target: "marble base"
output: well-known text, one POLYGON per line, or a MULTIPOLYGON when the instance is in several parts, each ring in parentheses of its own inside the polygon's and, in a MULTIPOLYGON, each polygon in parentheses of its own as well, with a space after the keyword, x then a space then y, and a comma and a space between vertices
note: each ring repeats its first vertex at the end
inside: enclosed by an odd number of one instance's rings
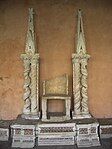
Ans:
POLYGON ((25 119, 32 120, 39 120, 40 118, 40 112, 38 115, 26 114, 22 114, 21 117, 25 119))
POLYGON ((77 146, 80 147, 87 147, 96 146, 100 146, 100 144, 98 130, 99 123, 98 123, 94 122, 96 123, 82 124, 76 124, 77 134, 76 138, 77 146))
POLYGON ((33 125, 24 125, 18 124, 14 124, 12 125, 11 126, 11 131, 12 143, 12 147, 27 148, 33 148, 35 144, 35 127, 37 126, 33 125))
POLYGON ((8 141, 9 137, 9 128, 0 128, 0 141, 8 141))
POLYGON ((103 125, 101 126, 100 127, 100 137, 103 138, 111 138, 112 136, 112 125, 103 125))
POLYGON ((91 118, 93 117, 89 114, 82 114, 78 115, 74 114, 74 110, 72 113, 72 118, 75 119, 82 119, 91 118))
POLYGON ((65 122, 60 122, 56 123, 50 122, 42 122, 41 120, 37 121, 32 120, 32 121, 24 119, 21 118, 21 115, 19 115, 17 120, 9 121, 0 121, 0 141, 7 141, 11 136, 12 140, 12 147, 27 148, 32 148, 36 145, 38 149, 38 146, 55 145, 69 145, 76 144, 77 141, 77 147, 84 147, 99 146, 100 144, 99 137, 99 133, 101 140, 103 137, 103 139, 107 138, 108 139, 112 138, 112 119, 107 119, 97 120, 93 118, 89 119, 82 119, 72 120, 65 122))
POLYGON ((74 145, 75 143, 75 139, 76 133, 75 129, 76 129, 75 123, 46 123, 42 124, 38 124, 37 127, 36 131, 37 131, 38 142, 38 146, 48 146, 57 145, 55 146, 60 145, 74 145))
POLYGON ((38 140, 38 146, 51 146, 64 145, 69 145, 67 146, 71 145, 74 145, 74 137, 68 137, 70 136, 66 137, 67 136, 63 137, 57 136, 57 139, 56 137, 52 135, 53 136, 45 137, 39 137, 38 140))
POLYGON ((63 116, 59 117, 55 116, 50 116, 50 119, 42 119, 43 122, 61 122, 65 121, 70 120, 70 116, 63 116))
POLYGON ((35 145, 35 136, 34 138, 28 137, 30 138, 26 137, 28 138, 23 137, 17 138, 19 137, 14 137, 12 141, 12 146, 10 147, 14 148, 12 147, 17 148, 33 148, 35 145))

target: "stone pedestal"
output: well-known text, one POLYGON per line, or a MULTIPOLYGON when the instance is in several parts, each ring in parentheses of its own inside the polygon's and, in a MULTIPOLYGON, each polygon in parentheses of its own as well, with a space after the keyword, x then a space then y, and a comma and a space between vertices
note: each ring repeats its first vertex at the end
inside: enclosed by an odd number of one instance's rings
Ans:
POLYGON ((112 125, 101 125, 100 128, 100 137, 103 138, 111 138, 112 136, 112 125))
POLYGON ((0 141, 8 141, 10 138, 10 126, 13 121, 11 120, 0 120, 0 141))
POLYGON ((77 146, 80 147, 87 147, 96 146, 100 146, 99 135, 98 131, 99 123, 92 119, 91 119, 88 121, 87 119, 83 119, 83 121, 81 120, 77 120, 76 125, 76 129, 77 133, 76 138, 77 146))
POLYGON ((36 126, 38 122, 39 121, 34 120, 36 121, 32 120, 33 121, 29 120, 23 119, 21 117, 21 115, 19 116, 18 117, 14 123, 13 121, 13 124, 9 127, 11 127, 11 131, 12 145, 11 145, 12 147, 25 148, 33 148, 35 145, 35 141, 36 137, 35 132, 36 134, 36 126))
POLYGON ((55 146, 60 145, 74 145, 75 143, 75 137, 76 133, 75 129, 76 129, 75 123, 48 123, 50 124, 45 123, 43 124, 38 124, 36 129, 37 129, 38 145, 39 146, 50 146, 57 145, 55 146))
POLYGON ((0 141, 8 141, 9 137, 9 129, 7 128, 0 128, 0 141))
POLYGON ((72 118, 75 119, 82 119, 91 118, 91 115, 89 114, 75 114, 74 110, 72 113, 72 118))
POLYGON ((35 144, 35 125, 21 125, 15 124, 11 126, 12 141, 12 147, 27 148, 33 148, 35 144))
POLYGON ((100 128, 99 126, 100 132, 100 138, 104 139, 111 138, 112 138, 112 119, 110 118, 104 118, 102 119, 98 119, 98 120, 100 124, 100 128))
POLYGON ((22 114, 22 118, 32 120, 39 120, 40 116, 40 113, 36 114, 38 115, 26 114, 22 114))

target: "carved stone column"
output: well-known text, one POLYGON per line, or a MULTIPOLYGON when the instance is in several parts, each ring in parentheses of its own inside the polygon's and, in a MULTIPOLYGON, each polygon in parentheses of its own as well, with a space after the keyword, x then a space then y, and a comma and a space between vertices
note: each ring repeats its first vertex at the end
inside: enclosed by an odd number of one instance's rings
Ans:
POLYGON ((24 62, 25 69, 24 72, 25 82, 24 86, 25 90, 24 97, 24 105, 22 117, 26 119, 39 119, 39 86, 39 54, 35 52, 37 51, 35 42, 34 25, 33 21, 33 17, 34 11, 33 13, 33 8, 30 8, 29 11, 29 18, 28 25, 27 38, 26 43, 25 54, 22 54, 21 56, 24 62))
POLYGON ((30 104, 31 98, 30 100, 31 93, 30 82, 31 84, 30 71, 30 59, 26 54, 22 54, 21 57, 24 63, 24 80, 25 78, 24 83, 24 90, 25 90, 23 98, 24 100, 24 104, 23 113, 26 114, 30 114, 30 110, 31 102, 30 104))
POLYGON ((86 59, 82 59, 81 64, 81 71, 82 75, 81 80, 82 88, 81 88, 82 102, 81 101, 82 109, 82 114, 88 115, 89 113, 88 104, 88 100, 87 87, 88 89, 87 82, 87 74, 88 76, 87 69, 87 63, 88 57, 84 58, 86 59))
POLYGON ((81 10, 79 10, 78 13, 78 17, 77 34, 76 51, 76 53, 72 55, 73 71, 73 86, 74 102, 74 110, 72 115, 74 120, 75 119, 89 118, 92 116, 89 113, 88 102, 87 85, 87 77, 88 73, 87 72, 87 62, 90 56, 87 54, 86 49, 84 33, 83 26, 81 10))
POLYGON ((37 68, 39 56, 40 55, 36 54, 32 57, 31 62, 31 114, 36 115, 37 115, 39 111, 38 106, 38 96, 37 92, 38 88, 37 89, 38 85, 38 80, 37 82, 38 78, 38 73, 37 75, 38 70, 37 72, 38 66, 37 68))
POLYGON ((81 77, 80 68, 80 64, 78 60, 79 59, 75 59, 73 62, 73 80, 74 94, 74 100, 75 98, 74 103, 74 110, 75 114, 78 114, 78 116, 81 112, 81 95, 80 91, 81 93, 80 86, 81 88, 80 75, 81 77))

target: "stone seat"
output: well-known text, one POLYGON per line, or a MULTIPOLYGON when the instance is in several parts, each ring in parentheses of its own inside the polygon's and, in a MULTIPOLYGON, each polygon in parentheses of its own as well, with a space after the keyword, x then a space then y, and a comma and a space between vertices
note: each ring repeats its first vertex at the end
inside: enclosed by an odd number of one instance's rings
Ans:
MULTIPOLYGON (((68 76, 66 75, 62 75, 64 76, 60 76, 50 80, 44 81, 43 85, 43 89, 42 104, 42 121, 51 121, 56 122, 69 120, 70 118, 71 99, 71 98, 68 94, 68 76), (49 111, 49 102, 53 104, 53 101, 57 102, 58 106, 60 101, 61 104, 65 103, 64 104, 63 111, 59 112, 57 112, 57 108, 56 111, 49 111)), ((53 108, 55 109, 57 107, 53 108)))

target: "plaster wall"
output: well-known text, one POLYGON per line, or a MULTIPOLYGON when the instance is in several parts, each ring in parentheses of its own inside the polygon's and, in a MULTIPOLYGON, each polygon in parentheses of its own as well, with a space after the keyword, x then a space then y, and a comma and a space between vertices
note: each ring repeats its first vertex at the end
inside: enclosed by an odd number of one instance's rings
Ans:
MULTIPOLYGON (((75 51, 75 37, 77 20, 76 15, 77 11, 80 7, 83 11, 84 28, 87 44, 87 50, 91 57, 89 61, 88 70, 89 75, 88 78, 88 84, 89 106, 91 114, 95 117, 112 117, 112 1, 110 0, 1 0, 0 3, 0 119, 11 119, 16 118, 18 114, 22 113, 23 103, 23 86, 24 82, 23 73, 23 64, 20 58, 20 54, 24 53, 25 47, 25 42, 27 29, 28 13, 28 8, 33 7, 35 11, 35 23, 37 39, 38 48, 40 55, 40 98, 42 94, 42 81, 66 73, 69 75, 70 81, 70 94, 72 97, 72 69, 71 56, 75 51)), ((55 105, 57 106, 57 102, 55 105)), ((41 97, 40 100, 41 103, 41 97)))

